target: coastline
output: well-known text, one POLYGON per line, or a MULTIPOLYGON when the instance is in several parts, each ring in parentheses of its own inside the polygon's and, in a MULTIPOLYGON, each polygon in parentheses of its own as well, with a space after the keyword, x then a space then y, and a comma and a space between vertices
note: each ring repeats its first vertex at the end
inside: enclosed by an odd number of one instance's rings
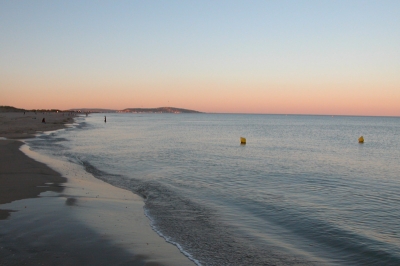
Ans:
POLYGON ((0 265, 28 264, 33 265, 75 265, 79 264, 102 265, 195 265, 177 249, 178 248, 167 242, 151 229, 150 222, 143 212, 143 199, 129 191, 112 186, 95 178, 77 165, 41 155, 32 151, 18 139, 32 137, 35 132, 60 129, 65 127, 65 123, 72 122, 72 118, 68 119, 59 114, 50 114, 46 120, 49 126, 45 127, 30 115, 27 119, 20 113, 0 113, 0 137, 9 138, 0 140, 0 210, 0 265), (9 120, 4 123, 6 115, 9 120), (30 124, 23 121, 34 122, 30 124))

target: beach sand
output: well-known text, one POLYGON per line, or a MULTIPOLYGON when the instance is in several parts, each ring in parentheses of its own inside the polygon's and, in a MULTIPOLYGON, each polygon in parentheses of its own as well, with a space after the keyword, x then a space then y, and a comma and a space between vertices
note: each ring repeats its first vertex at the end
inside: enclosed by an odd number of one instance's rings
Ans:
MULTIPOLYGON (((28 146, 17 140, 8 140, 0 139, 0 265, 193 265, 195 264, 182 254, 177 247, 167 242, 152 230, 149 219, 144 215, 143 199, 129 191, 114 187, 93 177, 79 166, 30 151, 28 146)), ((14 138, 31 137, 37 131, 61 129, 66 122, 72 121, 59 114, 48 114, 46 121, 50 126, 44 129, 40 119, 37 124, 30 122, 37 119, 23 117, 23 113, 0 113, 0 137, 14 138)))
POLYGON ((0 137, 3 137, 11 139, 22 139, 34 137, 35 134, 46 131, 50 131, 59 129, 64 128, 66 123, 72 123, 75 115, 74 113, 62 112, 57 113, 55 112, 36 112, 16 112, 0 112, 0 137), (46 123, 42 123, 43 117, 46 123))

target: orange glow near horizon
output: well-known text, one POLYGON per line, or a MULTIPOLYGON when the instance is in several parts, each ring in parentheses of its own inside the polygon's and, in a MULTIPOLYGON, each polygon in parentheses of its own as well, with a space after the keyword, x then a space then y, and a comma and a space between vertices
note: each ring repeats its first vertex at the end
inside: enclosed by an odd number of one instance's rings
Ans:
POLYGON ((395 85, 385 84, 387 86, 347 84, 299 84, 259 83, 261 84, 240 82, 236 84, 227 82, 173 82, 155 83, 110 84, 68 83, 64 82, 31 80, 24 82, 15 82, 9 80, 1 84, 9 89, 3 96, 1 105, 10 105, 18 108, 33 109, 59 109, 64 110, 74 108, 99 108, 120 110, 126 108, 149 108, 167 106, 196 110, 209 113, 241 113, 338 115, 391 116, 400 116, 400 91, 395 89, 395 85))

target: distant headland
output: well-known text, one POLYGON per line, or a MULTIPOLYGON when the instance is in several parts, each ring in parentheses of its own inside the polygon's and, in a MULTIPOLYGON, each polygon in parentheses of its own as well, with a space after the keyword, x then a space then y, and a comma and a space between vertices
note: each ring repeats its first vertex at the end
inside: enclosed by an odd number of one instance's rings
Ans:
POLYGON ((90 108, 75 108, 62 111, 58 109, 35 109, 29 110, 17 108, 10 106, 0 106, 0 112, 27 112, 31 111, 36 112, 66 112, 99 113, 173 113, 177 114, 182 113, 203 113, 198 111, 180 108, 170 107, 146 108, 128 108, 121 110, 112 109, 90 108))
POLYGON ((0 106, 0 113, 17 112, 70 112, 69 110, 65 111, 64 111, 57 109, 26 109, 18 108, 11 106, 0 106))
POLYGON ((198 111, 180 108, 170 107, 160 107, 156 108, 128 108, 121 110, 106 109, 92 108, 70 109, 70 111, 86 112, 99 113, 173 113, 177 114, 182 113, 203 113, 198 111))
POLYGON ((124 113, 201 113, 201 112, 193 110, 179 108, 171 107, 161 107, 157 108, 128 108, 117 112, 124 113))

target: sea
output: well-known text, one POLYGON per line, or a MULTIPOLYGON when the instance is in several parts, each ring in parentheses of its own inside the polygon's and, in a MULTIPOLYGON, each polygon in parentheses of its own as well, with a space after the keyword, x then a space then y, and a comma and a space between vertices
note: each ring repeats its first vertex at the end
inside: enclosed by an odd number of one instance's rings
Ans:
POLYGON ((97 178, 140 195, 145 201, 144 212, 154 230, 198 265, 400 265, 400 117, 311 116, 303 115, 211 114, 130 114, 108 113, 77 117, 75 124, 66 129, 43 134, 26 142, 32 150, 77 164, 97 178), (247 144, 240 144, 240 137, 246 137, 247 144), (360 136, 364 137, 365 143, 357 142, 360 136))

